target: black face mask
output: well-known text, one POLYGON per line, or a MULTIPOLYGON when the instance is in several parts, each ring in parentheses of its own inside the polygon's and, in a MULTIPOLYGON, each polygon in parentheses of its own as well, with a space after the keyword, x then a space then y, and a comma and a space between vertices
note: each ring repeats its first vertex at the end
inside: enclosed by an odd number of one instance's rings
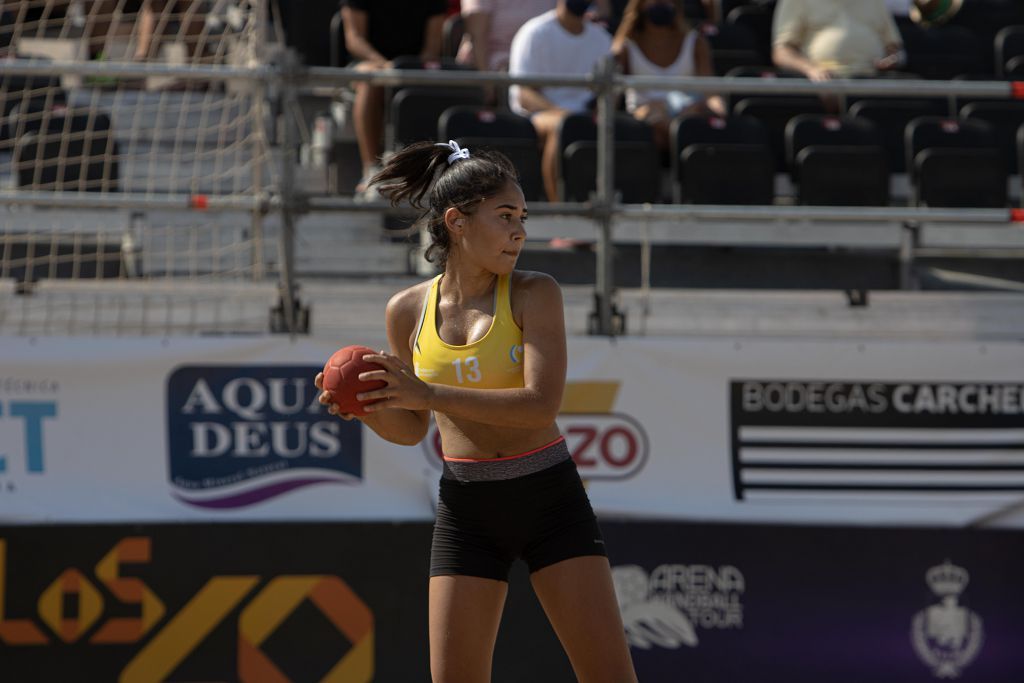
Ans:
POLYGON ((591 4, 591 0, 566 0, 566 9, 572 14, 578 17, 582 17, 589 8, 591 4))
POLYGON ((677 8, 673 5, 659 3, 646 8, 646 18, 653 26, 669 26, 674 22, 677 8))

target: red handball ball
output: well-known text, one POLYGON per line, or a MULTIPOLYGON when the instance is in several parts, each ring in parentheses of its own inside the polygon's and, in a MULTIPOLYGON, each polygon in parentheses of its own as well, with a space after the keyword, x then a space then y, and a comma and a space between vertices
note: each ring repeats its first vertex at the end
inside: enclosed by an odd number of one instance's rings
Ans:
POLYGON ((364 346, 352 345, 337 350, 329 359, 323 369, 323 389, 330 392, 340 412, 360 416, 366 415, 365 407, 382 399, 361 402, 356 399, 356 395, 363 392, 385 387, 387 383, 382 380, 366 381, 359 380, 359 375, 364 372, 383 369, 381 365, 363 360, 364 355, 377 353, 372 349, 364 346))

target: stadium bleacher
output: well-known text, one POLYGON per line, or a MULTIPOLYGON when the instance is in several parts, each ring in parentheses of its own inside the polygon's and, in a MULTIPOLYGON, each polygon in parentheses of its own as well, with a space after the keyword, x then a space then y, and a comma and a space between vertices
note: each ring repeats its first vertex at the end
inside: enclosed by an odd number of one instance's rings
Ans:
MULTIPOLYGON (((835 195, 825 188, 808 188, 796 183, 796 156, 787 150, 786 127, 798 116, 827 114, 872 123, 879 138, 871 142, 855 141, 829 163, 847 159, 860 170, 843 174, 849 181, 873 173, 872 181, 859 190, 846 187, 844 203, 891 206, 913 206, 916 202, 915 173, 907 171, 904 141, 909 122, 923 115, 985 120, 995 127, 1010 177, 1009 197, 1019 204, 1016 135, 1021 122, 1016 104, 972 97, 924 97, 906 98, 850 95, 840 96, 838 106, 816 97, 733 93, 728 98, 731 113, 758 119, 767 132, 767 139, 753 144, 766 145, 774 163, 773 203, 817 203, 835 195), (880 172, 889 178, 889 187, 882 192, 878 178, 880 172), (877 158, 879 145, 885 153, 885 169, 877 158)), ((924 28, 902 16, 898 22, 908 55, 905 70, 887 74, 884 78, 946 80, 997 80, 1011 76, 1011 65, 1024 51, 1024 6, 1002 0, 970 0, 965 10, 948 25, 924 28), (1016 22, 1019 26, 998 25, 994 22, 1016 22)), ((716 72, 729 77, 799 78, 803 76, 771 66, 770 35, 774 2, 752 1, 719 1, 719 23, 710 23, 701 3, 686 3, 687 13, 711 45, 716 72)), ((409 131, 407 110, 412 110, 443 114, 443 96, 418 89, 411 103, 400 90, 391 101, 392 125, 398 142, 429 137, 434 127, 425 123, 417 134, 409 131)), ((679 154, 685 150, 677 146, 662 162, 658 195, 641 194, 644 201, 672 203, 687 195, 680 191, 679 154)), ((738 149, 715 152, 714 144, 735 146, 735 141, 717 141, 697 154, 704 160, 737 160, 738 149)), ((700 197, 722 203, 750 203, 742 192, 717 191, 714 196, 698 191, 700 197)), ((472 144, 500 146, 504 135, 489 139, 475 134, 472 144)), ((446 57, 453 58, 459 41, 448 35, 446 57)), ((494 111, 507 121, 508 111, 501 101, 494 111)), ((457 20, 448 18, 449 33, 457 30, 457 20)), ((583 185, 572 197, 585 197, 587 192, 583 185)), ((563 178, 562 187, 577 185, 563 178)), ((352 158, 351 141, 346 158, 352 158)), ((836 177, 836 186, 847 181, 836 177)))
MULTIPOLYGON (((767 94, 753 90, 727 94, 729 117, 682 117, 671 124, 669 152, 654 148, 650 129, 617 109, 615 187, 623 204, 806 207, 1021 207, 1020 159, 1024 157, 1024 107, 1018 102, 966 94, 917 96, 844 94, 827 99, 807 94, 767 94), (967 142, 951 144, 961 133, 984 130, 967 142), (924 135, 927 123, 944 135, 924 135)), ((317 93, 300 91, 290 109, 260 97, 233 80, 211 83, 150 77, 4 75, 0 88, 0 179, 6 188, 23 192, 85 190, 92 194, 207 195, 257 203, 266 188, 280 188, 280 161, 293 151, 297 159, 295 189, 314 197, 352 197, 359 162, 352 127, 351 94, 338 85, 317 93), (297 116, 295 150, 282 149, 282 119, 297 116)), ((528 201, 541 201, 539 155, 531 122, 509 111, 500 97, 497 106, 485 106, 479 87, 391 86, 386 131, 388 152, 419 139, 454 139, 471 148, 492 147, 506 151, 520 170, 528 201)), ((898 22, 909 54, 906 69, 885 78, 979 83, 1009 79, 1024 65, 1024 5, 1000 0, 970 0, 952 25, 925 29, 904 19, 898 22)), ((721 1, 713 23, 701 3, 686 3, 688 15, 711 45, 718 75, 806 84, 803 76, 771 65, 768 45, 773 2, 721 1)), ((304 231, 296 248, 300 261, 312 274, 405 272, 411 264, 405 219, 364 213, 344 220, 361 251, 330 258, 331 220, 303 215, 304 231)), ((154 253, 162 254, 161 272, 256 274, 277 258, 261 231, 278 229, 275 216, 226 221, 222 230, 189 223, 199 237, 168 237, 159 249, 148 245, 151 272, 154 253), (209 251, 199 260, 174 251, 183 244, 209 251)), ((747 243, 728 228, 729 253, 710 246, 687 275, 667 263, 690 261, 697 246, 659 244, 651 281, 664 286, 723 285, 747 243)), ((309 65, 344 64, 346 53, 340 23, 329 18, 330 2, 305 15, 295 3, 282 3, 286 44, 298 50, 309 65)), ((560 192, 563 200, 588 201, 596 187, 597 138, 594 118, 586 115, 569 118, 563 127, 560 192)), ((83 40, 83 28, 67 22, 20 24, 9 16, 0 33, 12 53, 89 63, 76 42, 83 40)), ((831 248, 787 255, 792 279, 751 278, 730 277, 737 286, 844 286, 843 269, 808 264, 837 256, 831 248)), ((198 64, 254 64, 241 30, 224 21, 216 33, 208 27, 198 64)), ((565 281, 592 279, 591 248, 547 249, 542 232, 540 244, 523 255, 524 268, 574 258, 565 281)), ((444 56, 438 65, 399 60, 401 69, 467 69, 453 63, 459 22, 450 18, 444 56)), ((871 285, 902 286, 890 238, 881 241, 888 254, 871 285)), ((158 64, 188 63, 197 50, 188 44, 161 52, 158 64)), ((126 55, 134 39, 129 31, 113 31, 114 54, 126 55)), ((89 271, 122 275, 126 268, 103 265, 89 271)), ((746 240, 770 261, 764 240, 746 240)), ((617 258, 634 259, 633 245, 625 245, 617 258)), ((122 233, 123 214, 115 214, 112 231, 122 233)), ((628 265, 623 283, 637 280, 628 265)), ((21 268, 20 272, 44 273, 46 268, 21 268)), ((167 235, 181 226, 170 220, 167 235)), ((72 272, 60 265, 52 273, 72 272)))

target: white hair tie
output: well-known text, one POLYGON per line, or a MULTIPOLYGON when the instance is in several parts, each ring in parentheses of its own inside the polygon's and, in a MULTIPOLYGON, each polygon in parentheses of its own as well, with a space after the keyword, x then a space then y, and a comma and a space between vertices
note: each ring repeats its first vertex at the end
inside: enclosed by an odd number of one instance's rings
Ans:
POLYGON ((435 143, 435 146, 440 146, 449 148, 453 152, 446 158, 449 165, 460 159, 470 159, 470 152, 468 148, 461 148, 455 140, 451 140, 447 143, 435 143))

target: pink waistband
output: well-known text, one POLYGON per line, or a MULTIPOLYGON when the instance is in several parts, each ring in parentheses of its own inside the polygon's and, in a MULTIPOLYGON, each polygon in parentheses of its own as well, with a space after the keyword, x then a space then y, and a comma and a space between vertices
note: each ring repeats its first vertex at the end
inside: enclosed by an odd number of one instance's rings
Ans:
POLYGON ((507 456, 492 458, 456 458, 447 456, 443 456, 444 461, 452 462, 473 463, 491 463, 511 460, 528 456, 544 450, 565 440, 565 436, 560 436, 549 443, 523 453, 507 456))

